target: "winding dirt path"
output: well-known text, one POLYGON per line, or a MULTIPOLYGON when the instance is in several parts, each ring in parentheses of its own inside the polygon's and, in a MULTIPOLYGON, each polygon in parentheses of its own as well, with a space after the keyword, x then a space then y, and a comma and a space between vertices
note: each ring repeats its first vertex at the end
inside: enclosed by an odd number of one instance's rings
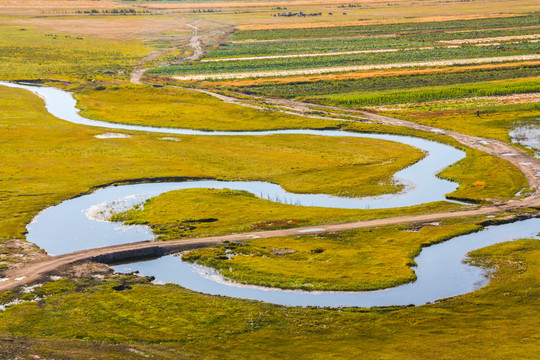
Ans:
MULTIPOLYGON (((197 19, 185 25, 186 26, 192 29, 192 34, 187 45, 193 49, 193 53, 188 56, 167 64, 163 63, 163 65, 179 64, 188 61, 194 61, 199 59, 204 53, 202 43, 202 37, 214 35, 220 33, 225 33, 225 31, 219 29, 203 34, 198 34, 201 30, 196 24, 203 20, 197 19)), ((158 59, 160 56, 186 46, 183 44, 174 47, 157 50, 152 52, 142 59, 138 63, 131 73, 130 82, 137 84, 142 84, 142 79, 145 73, 154 67, 144 67, 149 62, 158 59)), ((150 10, 159 14, 166 15, 184 20, 193 20, 182 16, 162 10, 150 10)), ((229 27, 229 24, 212 21, 213 23, 217 23, 229 27)), ((143 6, 138 6, 143 8, 143 6)))
POLYGON ((85 250, 63 255, 50 257, 35 263, 31 263, 23 267, 7 272, 5 278, 0 283, 0 291, 7 290, 36 281, 59 269, 63 266, 82 261, 97 261, 107 263, 130 258, 160 256, 180 251, 212 246, 226 242, 239 242, 257 238, 265 238, 302 235, 332 232, 405 223, 430 222, 438 220, 478 215, 487 215, 510 210, 540 206, 540 197, 532 196, 523 200, 511 201, 503 205, 479 207, 470 210, 412 216, 407 216, 373 220, 336 224, 304 227, 218 236, 203 238, 194 238, 163 242, 140 242, 85 250))

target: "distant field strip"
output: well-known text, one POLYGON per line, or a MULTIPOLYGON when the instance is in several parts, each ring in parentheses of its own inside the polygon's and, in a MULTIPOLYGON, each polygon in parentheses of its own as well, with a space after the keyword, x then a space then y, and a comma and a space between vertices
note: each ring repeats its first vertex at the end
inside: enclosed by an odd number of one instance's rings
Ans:
MULTIPOLYGON (((289 54, 287 55, 274 55, 262 56, 240 57, 224 58, 214 59, 204 59, 199 62, 215 62, 236 61, 259 60, 277 59, 296 58, 310 57, 331 56, 362 54, 385 53, 403 51, 409 51, 432 50, 436 48, 433 46, 428 46, 424 47, 399 48, 383 49, 363 50, 335 52, 317 53, 289 54)), ((469 39, 445 41, 439 41, 440 43, 453 44, 444 48, 455 48, 458 44, 467 43, 474 43, 478 46, 482 46, 484 42, 499 41, 505 41, 517 39, 531 40, 540 39, 540 34, 533 35, 516 36, 506 37, 491 38, 479 39, 469 39)), ((488 44, 491 45, 497 45, 500 43, 488 44)))
MULTIPOLYGON (((366 34, 356 35, 347 35, 345 36, 337 34, 334 36, 322 37, 306 37, 308 36, 293 38, 295 37, 288 38, 284 37, 273 39, 253 39, 233 40, 229 42, 232 44, 266 43, 272 43, 286 41, 300 41, 308 39, 311 40, 330 40, 338 38, 341 39, 363 39, 377 37, 389 37, 394 38, 400 36, 406 35, 410 33, 414 33, 414 31, 406 32, 408 31, 399 31, 401 32, 389 33, 366 34)), ((482 30, 484 31, 516 31, 514 30, 525 31, 539 29, 538 25, 531 25, 533 26, 507 27, 488 28, 482 30)), ((445 34, 462 34, 479 31, 477 29, 470 29, 466 30, 460 29, 462 30, 446 31, 442 31, 445 34)), ((435 32, 440 34, 441 30, 433 30, 430 32, 435 32)), ((429 34, 429 30, 422 30, 429 34)), ((235 34, 232 39, 236 39, 235 34)))
POLYGON ((446 40, 441 40, 437 42, 448 44, 457 44, 455 45, 464 44, 469 44, 489 42, 505 41, 520 40, 527 40, 540 39, 540 34, 528 34, 530 35, 508 36, 493 37, 485 38, 462 39, 446 40))
POLYGON ((481 58, 459 59, 435 61, 383 64, 363 65, 354 66, 334 67, 308 69, 303 69, 259 72, 228 73, 224 74, 207 74, 180 76, 174 76, 175 79, 185 81, 194 81, 210 79, 234 79, 256 77, 271 77, 284 76, 307 75, 341 72, 386 69, 412 67, 439 66, 448 66, 473 64, 492 63, 512 61, 540 60, 540 54, 533 54, 529 55, 524 55, 481 58))
POLYGON ((267 79, 263 78, 259 79, 226 80, 219 83, 226 86, 243 87, 280 86, 292 85, 312 83, 331 82, 337 81, 341 84, 348 81, 371 78, 384 78, 394 76, 412 76, 436 74, 448 74, 493 70, 503 71, 523 67, 531 67, 540 66, 540 61, 529 61, 527 62, 499 63, 500 64, 483 64, 467 66, 446 67, 442 68, 436 67, 432 68, 412 69, 407 68, 401 69, 393 69, 379 70, 360 72, 353 72, 342 74, 326 74, 310 76, 289 77, 276 79, 275 78, 267 79))
POLYGON ((389 49, 367 50, 350 51, 338 52, 316 53, 301 54, 285 55, 273 55, 267 56, 245 57, 225 58, 219 59, 204 59, 199 62, 215 62, 232 61, 259 60, 272 59, 295 58, 307 57, 326 56, 330 56, 347 55, 369 53, 379 53, 392 52, 414 50, 425 50, 434 49, 434 47, 428 47, 417 48, 395 49, 389 49))
POLYGON ((508 17, 494 17, 481 19, 467 20, 441 21, 418 22, 405 22, 390 24, 374 24, 370 25, 364 24, 353 24, 348 26, 344 23, 337 26, 327 27, 320 23, 315 23, 311 24, 311 28, 298 28, 294 29, 278 28, 267 30, 239 30, 233 36, 233 41, 247 40, 298 39, 357 36, 361 35, 368 36, 380 35, 401 34, 414 32, 418 33, 425 32, 447 32, 484 31, 518 29, 524 30, 528 28, 540 25, 540 19, 539 12, 535 12, 527 15, 508 17))
POLYGON ((484 101, 489 103, 496 102, 507 104, 519 104, 536 102, 540 102, 540 93, 525 93, 521 94, 502 95, 490 96, 482 96, 467 98, 434 101, 430 101, 419 103, 392 104, 391 107, 379 106, 372 106, 368 108, 378 111, 397 111, 406 110, 413 106, 421 105, 442 104, 470 103, 484 101))

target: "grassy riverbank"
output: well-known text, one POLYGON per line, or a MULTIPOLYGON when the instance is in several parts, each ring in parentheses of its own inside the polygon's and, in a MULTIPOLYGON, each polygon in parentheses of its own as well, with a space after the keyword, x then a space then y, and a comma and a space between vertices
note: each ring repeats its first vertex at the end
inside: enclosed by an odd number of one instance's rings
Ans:
POLYGON ((465 357, 492 359, 508 358, 535 359, 540 343, 536 335, 537 319, 538 273, 540 269, 540 242, 536 240, 522 240, 496 245, 473 253, 474 262, 497 267, 494 279, 487 287, 473 293, 419 307, 364 310, 360 309, 320 309, 288 308, 250 301, 200 295, 174 285, 156 286, 145 284, 133 284, 131 290, 115 291, 111 287, 134 282, 125 278, 112 278, 96 285, 96 279, 60 280, 34 292, 51 295, 38 304, 30 303, 15 306, 0 314, 0 344, 6 357, 23 354, 38 354, 44 357, 89 356, 100 359, 139 358, 144 355, 159 359, 198 357, 213 359, 255 358, 259 359, 288 358, 308 359, 319 358, 409 359, 428 358, 461 359, 465 357))
POLYGON ((292 128, 319 128, 338 127, 344 123, 336 121, 315 119, 285 114, 268 110, 259 110, 226 103, 211 96, 193 91, 173 87, 155 88, 148 86, 134 85, 120 86, 113 85, 97 89, 91 88, 84 88, 76 93, 78 107, 82 109, 81 115, 90 118, 110 122, 162 127, 172 127, 202 130, 262 130, 292 128))
POLYGON ((360 291, 382 289, 396 286, 416 280, 416 276, 410 266, 414 264, 414 258, 424 246, 443 241, 452 237, 480 229, 478 225, 461 223, 456 225, 454 221, 445 226, 438 223, 394 226, 318 235, 310 235, 293 237, 251 240, 244 245, 233 244, 216 247, 193 250, 182 256, 185 260, 214 268, 227 278, 243 283, 288 289, 346 291, 360 291))
MULTIPOLYGON (((537 0, 456 1, 433 0, 380 2, 323 0, 319 1, 146 1, 0 0, 0 79, 43 82, 73 91, 84 116, 111 122, 211 130, 257 130, 291 128, 325 128, 416 136, 452 145, 467 152, 467 157, 439 174, 461 184, 450 196, 482 203, 508 200, 528 184, 523 174, 505 160, 465 148, 446 135, 381 124, 313 119, 241 107, 189 90, 128 84, 132 69, 163 65, 155 74, 248 72, 267 69, 300 71, 342 65, 408 63, 408 68, 216 81, 178 81, 151 75, 141 80, 146 83, 198 86, 220 92, 298 99, 368 110, 468 134, 510 142, 508 131, 516 121, 540 116, 538 105, 539 60, 521 55, 537 55, 540 24, 537 0), (518 54, 506 62, 451 65, 446 59, 468 59, 518 54), (196 50, 197 34, 206 61, 183 61, 196 50), (444 59, 440 66, 414 67, 427 60, 444 59)), ((29 300, 0 310, 0 359, 386 359, 412 360, 423 359, 536 359, 540 350, 540 338, 537 334, 540 291, 540 241, 521 240, 474 251, 472 262, 492 268, 493 281, 481 290, 417 307, 359 308, 291 308, 253 301, 200 294, 173 284, 157 285, 134 275, 107 275, 105 266, 79 263, 60 270, 36 286, 0 292, 0 304, 29 300)), ((198 179, 265 181, 281 184, 287 191, 355 196, 376 195, 401 190, 391 181, 393 173, 424 157, 418 149, 388 141, 296 135, 215 137, 174 135, 93 128, 60 121, 47 113, 40 98, 23 90, 0 87, 0 278, 11 277, 5 270, 46 256, 25 240, 26 225, 45 208, 107 184, 198 179)), ((377 289, 415 280, 411 262, 422 246, 480 228, 479 222, 512 218, 515 214, 501 213, 495 218, 480 217, 442 221, 438 224, 410 224, 327 234, 267 239, 192 251, 185 258, 218 268, 226 275, 240 281, 290 288, 321 289, 377 289)), ((465 207, 455 203, 439 202, 401 209, 349 210, 302 207, 273 203, 239 191, 195 189, 166 193, 115 219, 151 225, 161 240, 449 211, 465 207)), ((335 111, 345 118, 348 111, 335 111)))
POLYGON ((398 216, 404 213, 451 211, 465 208, 460 204, 444 202, 437 202, 429 204, 397 209, 362 210, 296 206, 277 203, 272 201, 260 199, 249 193, 240 191, 204 189, 188 189, 169 192, 149 200, 142 206, 113 216, 113 221, 123 221, 129 224, 146 224, 151 226, 160 240, 171 240, 186 237, 198 237, 255 231, 268 230, 309 225, 371 219, 398 216))
POLYGON ((398 143, 366 139, 338 138, 290 135, 255 137, 233 137, 171 136, 164 134, 131 133, 122 131, 128 138, 99 139, 95 136, 110 133, 107 129, 85 127, 58 120, 47 113, 40 98, 24 90, 0 87, 0 125, 4 130, 0 135, 3 145, 0 150, 3 161, 0 204, 1 238, 20 237, 25 231, 24 227, 40 210, 64 200, 89 191, 92 187, 129 180, 142 181, 159 178, 215 178, 227 180, 253 180, 274 182, 293 192, 329 193, 354 196, 396 191, 400 188, 391 182, 394 172, 416 161, 424 155, 420 151, 398 143))

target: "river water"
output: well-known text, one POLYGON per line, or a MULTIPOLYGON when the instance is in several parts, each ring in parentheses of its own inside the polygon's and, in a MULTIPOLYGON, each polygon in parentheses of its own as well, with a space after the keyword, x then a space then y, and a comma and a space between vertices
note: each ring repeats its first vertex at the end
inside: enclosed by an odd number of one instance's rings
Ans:
POLYGON ((521 121, 515 124, 515 125, 509 133, 513 141, 535 151, 535 157, 540 159, 540 118, 527 121, 521 121))
MULTIPOLYGON (((408 206, 446 199, 444 195, 455 190, 457 184, 435 177, 439 171, 465 157, 463 152, 449 146, 418 138, 394 135, 372 134, 325 130, 276 130, 272 131, 212 132, 193 130, 149 127, 109 123, 85 119, 78 114, 73 97, 67 92, 53 88, 0 82, 0 85, 27 89, 44 98, 48 112, 61 119, 83 125, 121 130, 156 132, 170 134, 210 136, 261 136, 285 134, 305 134, 321 136, 371 138, 399 142, 422 149, 428 154, 424 159, 395 174, 395 181, 405 184, 405 191, 395 194, 364 198, 345 198, 319 194, 290 194, 275 184, 260 182, 193 181, 172 183, 158 183, 116 186, 98 190, 94 193, 65 201, 40 213, 28 227, 27 239, 54 255, 103 246, 153 239, 152 231, 146 226, 129 226, 105 221, 111 214, 125 210, 167 191, 192 188, 223 188, 248 191, 259 197, 274 201, 302 206, 312 206, 342 208, 386 208, 408 206)), ((178 256, 166 256, 159 259, 138 262, 114 267, 117 271, 139 271, 144 275, 152 275, 160 282, 172 282, 200 292, 252 299, 287 305, 312 306, 375 306, 421 304, 469 292, 485 284, 487 280, 483 270, 463 263, 467 252, 499 242, 525 237, 534 237, 540 229, 540 219, 531 219, 522 222, 491 227, 481 232, 454 238, 444 243, 425 248, 415 260, 418 265, 415 271, 419 279, 413 283, 385 290, 365 292, 310 292, 274 289, 236 284, 224 279, 211 269, 182 262, 178 256)))

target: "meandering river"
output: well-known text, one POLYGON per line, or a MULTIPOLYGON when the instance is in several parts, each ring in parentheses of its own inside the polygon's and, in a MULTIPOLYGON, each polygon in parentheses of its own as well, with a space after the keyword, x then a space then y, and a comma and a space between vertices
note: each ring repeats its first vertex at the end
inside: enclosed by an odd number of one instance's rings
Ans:
MULTIPOLYGON (((171 190, 194 188, 224 188, 247 191, 265 199, 302 206, 312 206, 342 208, 384 208, 408 206, 445 199, 445 194, 454 191, 457 184, 436 177, 439 171, 465 157, 463 152, 446 145, 414 137, 325 130, 275 130, 271 131, 213 132, 195 130, 149 127, 109 123, 85 119, 79 115, 75 101, 69 93, 53 88, 0 82, 2 85, 30 90, 43 98, 49 112, 60 119, 83 125, 121 130, 157 132, 171 134, 210 136, 261 136, 285 134, 305 134, 321 136, 342 136, 396 141, 422 149, 427 153, 426 158, 395 174, 395 180, 406 185, 405 190, 397 194, 365 198, 347 198, 318 194, 291 194, 275 184, 260 182, 219 181, 215 180, 141 184, 110 187, 98 190, 94 193, 65 201, 40 213, 28 227, 27 239, 54 255, 103 246, 153 239, 150 229, 144 226, 127 226, 105 221, 110 214, 127 209, 150 198, 171 190)), ((540 225, 540 219, 531 219, 522 222, 493 227, 478 233, 457 237, 446 242, 426 248, 415 260, 418 265, 415 271, 418 277, 416 282, 385 290, 366 292, 312 292, 272 289, 231 283, 210 269, 182 262, 179 257, 170 256, 113 267, 119 271, 139 271, 145 275, 153 275, 160 282, 173 282, 196 291, 265 301, 279 304, 307 306, 374 306, 420 304, 472 291, 487 282, 484 270, 463 263, 463 259, 469 251, 503 241, 519 238, 536 236, 540 225)))

